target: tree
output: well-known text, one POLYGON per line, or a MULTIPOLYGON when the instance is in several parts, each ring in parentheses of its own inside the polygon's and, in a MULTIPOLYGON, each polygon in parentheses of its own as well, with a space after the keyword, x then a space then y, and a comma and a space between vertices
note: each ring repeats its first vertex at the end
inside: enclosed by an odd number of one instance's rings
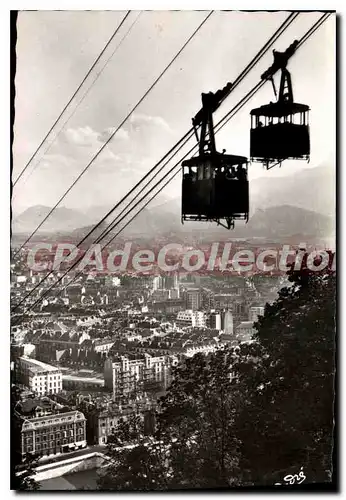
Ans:
POLYGON ((12 490, 21 491, 36 491, 40 489, 40 483, 35 481, 33 477, 36 473, 35 468, 38 462, 38 457, 31 453, 27 453, 25 456, 23 461, 15 467, 13 477, 12 475, 11 488, 12 490))
POLYGON ((235 412, 238 405, 239 396, 236 391, 231 391, 231 369, 233 362, 233 352, 228 349, 221 349, 208 357, 199 353, 175 370, 173 381, 166 396, 162 399, 159 410, 157 438, 164 441, 170 449, 169 453, 172 470, 170 484, 171 488, 202 488, 229 487, 237 473, 237 441, 232 429, 235 412))
POLYGON ((109 441, 107 454, 111 459, 111 464, 106 469, 99 483, 99 489, 157 490, 197 488, 229 487, 237 469, 237 444, 232 429, 233 418, 238 396, 230 391, 232 352, 225 350, 221 350, 214 355, 208 357, 198 354, 176 369, 173 382, 166 396, 160 401, 159 410, 156 414, 157 427, 152 436, 145 435, 142 421, 135 417, 120 423, 109 441), (133 447, 129 449, 124 448, 127 443, 133 447))
POLYGON ((240 466, 244 474, 244 481, 251 484, 274 483, 290 472, 297 473, 303 466, 308 482, 330 482, 333 439, 334 378, 335 364, 335 273, 300 272, 290 274, 291 286, 281 290, 278 299, 274 304, 266 306, 265 313, 258 323, 257 343, 243 347, 234 366, 238 386, 243 395, 243 404, 235 422, 235 431, 241 442, 240 452, 240 466))
POLYGON ((145 436, 143 420, 137 415, 132 415, 127 419, 120 419, 112 435, 108 438, 107 455, 110 459, 110 461, 106 468, 99 473, 98 489, 103 490, 119 490, 142 491, 158 490, 167 489, 167 468, 163 451, 162 444, 152 437, 145 436))
POLYGON ((290 286, 282 289, 277 300, 271 305, 267 304, 264 315, 257 324, 257 334, 252 342, 219 350, 207 356, 197 354, 175 369, 172 382, 165 397, 160 400, 156 415, 156 429, 152 436, 146 437, 134 423, 121 424, 114 433, 114 444, 107 449, 112 462, 105 470, 99 485, 100 489, 121 490, 148 490, 214 488, 229 488, 235 485, 275 484, 287 474, 296 473, 303 467, 308 482, 321 482, 330 481, 333 430, 335 327, 335 273, 310 273, 304 270, 298 273, 290 273, 290 286), (133 442, 132 448, 126 449, 123 444, 133 442))

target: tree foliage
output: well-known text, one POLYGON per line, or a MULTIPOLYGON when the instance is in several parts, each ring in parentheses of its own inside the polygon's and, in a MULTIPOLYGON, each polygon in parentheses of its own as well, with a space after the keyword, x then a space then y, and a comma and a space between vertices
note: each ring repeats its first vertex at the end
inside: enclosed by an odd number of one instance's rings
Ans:
POLYGON ((243 404, 237 418, 235 431, 241 442, 240 463, 245 479, 251 483, 272 482, 276 471, 298 470, 302 465, 309 482, 330 481, 333 437, 335 349, 335 275, 330 273, 325 275, 317 273, 293 273, 290 277, 292 285, 281 290, 278 299, 274 304, 266 306, 265 315, 258 323, 257 344, 243 347, 238 363, 234 366, 243 395, 243 404), (253 370, 243 361, 251 354, 253 358, 253 370))
POLYGON ((267 304, 264 315, 257 324, 257 334, 252 342, 222 349, 207 356, 197 354, 175 369, 172 383, 165 397, 161 399, 156 415, 156 429, 152 436, 145 436, 141 429, 141 422, 120 423, 107 450, 111 463, 103 472, 98 488, 113 490, 152 490, 230 487, 237 485, 273 484, 289 473, 297 473, 303 467, 308 482, 330 482, 333 430, 335 327, 335 273, 290 273, 291 284, 279 292, 278 299, 271 305, 267 304), (130 449, 120 448, 126 443, 134 444, 130 449))
POLYGON ((11 489, 18 491, 36 491, 40 489, 40 485, 39 482, 35 481, 34 477, 36 473, 35 469, 38 462, 38 458, 33 454, 27 453, 22 462, 15 467, 14 473, 12 478, 11 489))

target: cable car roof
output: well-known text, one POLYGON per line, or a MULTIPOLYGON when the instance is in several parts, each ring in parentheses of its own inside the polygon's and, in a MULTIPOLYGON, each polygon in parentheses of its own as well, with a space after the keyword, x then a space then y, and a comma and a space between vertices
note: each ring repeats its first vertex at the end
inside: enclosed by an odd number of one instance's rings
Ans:
POLYGON ((217 153, 216 155, 208 154, 201 156, 193 157, 189 159, 182 162, 182 166, 200 166, 210 162, 216 167, 224 165, 233 165, 244 164, 248 162, 247 157, 217 153))
POLYGON ((294 114, 308 111, 310 110, 309 106, 303 104, 288 102, 274 102, 276 103, 271 103, 252 110, 250 114, 254 116, 281 117, 291 115, 289 114, 294 114))

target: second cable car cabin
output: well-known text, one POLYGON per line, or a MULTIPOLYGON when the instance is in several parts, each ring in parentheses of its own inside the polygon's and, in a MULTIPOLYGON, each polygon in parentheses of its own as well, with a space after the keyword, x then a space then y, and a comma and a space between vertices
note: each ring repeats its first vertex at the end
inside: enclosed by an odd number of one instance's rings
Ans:
POLYGON ((298 42, 294 42, 284 53, 274 52, 274 63, 262 76, 263 80, 271 79, 276 94, 273 75, 281 68, 281 77, 279 95, 277 101, 262 106, 251 111, 250 155, 252 161, 258 161, 264 163, 268 169, 287 159, 302 160, 309 160, 310 154, 309 121, 309 105, 294 103, 292 86, 290 74, 286 67, 289 58, 295 51, 298 42))
POLYGON ((243 220, 248 221, 249 209, 249 189, 247 173, 247 158, 242 156, 228 155, 216 151, 212 114, 229 92, 232 84, 228 84, 225 88, 215 93, 202 94, 203 107, 193 120, 194 129, 199 143, 199 155, 183 162, 182 205, 182 221, 213 221, 229 229, 234 227, 234 220, 243 220), (198 139, 197 128, 201 124, 200 136, 198 139))

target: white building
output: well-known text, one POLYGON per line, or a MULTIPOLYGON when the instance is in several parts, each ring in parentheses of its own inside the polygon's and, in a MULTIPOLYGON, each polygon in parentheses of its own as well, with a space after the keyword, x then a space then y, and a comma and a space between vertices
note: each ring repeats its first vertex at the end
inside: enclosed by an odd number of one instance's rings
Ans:
POLYGON ((102 340, 97 340, 94 344, 94 348, 95 352, 106 353, 108 353, 113 345, 114 345, 114 340, 108 339, 100 339, 102 340))
POLYGON ((34 359, 24 357, 20 357, 16 362, 16 377, 19 383, 26 385, 31 391, 40 396, 59 393, 62 389, 62 373, 59 369, 55 367, 34 359))
POLYGON ((146 353, 144 354, 145 360, 145 366, 146 370, 151 370, 152 373, 150 375, 156 380, 163 380, 163 375, 165 371, 167 364, 166 357, 164 356, 153 356, 146 353))
POLYGON ((221 346, 218 344, 204 344, 202 345, 187 345, 186 348, 185 354, 187 357, 191 357, 200 352, 201 353, 208 354, 214 352, 221 346))
POLYGON ((253 322, 249 321, 245 321, 243 322, 242 322, 236 327, 235 332, 237 339, 243 341, 251 340, 252 336, 256 331, 256 330, 253 326, 253 322))
POLYGON ((256 322, 258 321, 258 317, 264 315, 264 307, 262 306, 254 306, 249 308, 249 321, 256 322))
POLYGON ((222 328, 227 335, 233 335, 234 327, 233 314, 228 310, 227 310, 223 312, 222 317, 222 328))
POLYGON ((206 314, 201 311, 185 310, 187 311, 179 311, 177 315, 177 326, 182 327, 200 327, 202 328, 206 326, 206 314))
POLYGON ((155 291, 161 289, 162 289, 163 281, 161 276, 154 276, 152 282, 152 290, 155 291))
POLYGON ((140 390, 140 388, 145 386, 145 383, 156 382, 160 382, 165 383, 169 374, 169 367, 171 363, 166 356, 153 356, 144 352, 144 354, 134 355, 118 356, 113 359, 107 358, 104 365, 104 375, 105 387, 113 391, 113 397, 123 396, 133 391, 140 390))
POLYGON ((212 329, 220 330, 222 329, 221 322, 221 314, 217 312, 213 311, 212 312, 211 311, 207 320, 207 326, 212 329))
POLYGON ((173 299, 179 299, 180 297, 180 292, 179 288, 175 289, 171 289, 167 290, 169 291, 169 299, 175 300, 173 299))
POLYGON ((128 356, 117 356, 115 359, 107 358, 104 365, 104 377, 105 387, 113 391, 113 396, 126 394, 134 390, 138 381, 141 379, 144 366, 144 360, 142 355, 130 355, 128 356))

